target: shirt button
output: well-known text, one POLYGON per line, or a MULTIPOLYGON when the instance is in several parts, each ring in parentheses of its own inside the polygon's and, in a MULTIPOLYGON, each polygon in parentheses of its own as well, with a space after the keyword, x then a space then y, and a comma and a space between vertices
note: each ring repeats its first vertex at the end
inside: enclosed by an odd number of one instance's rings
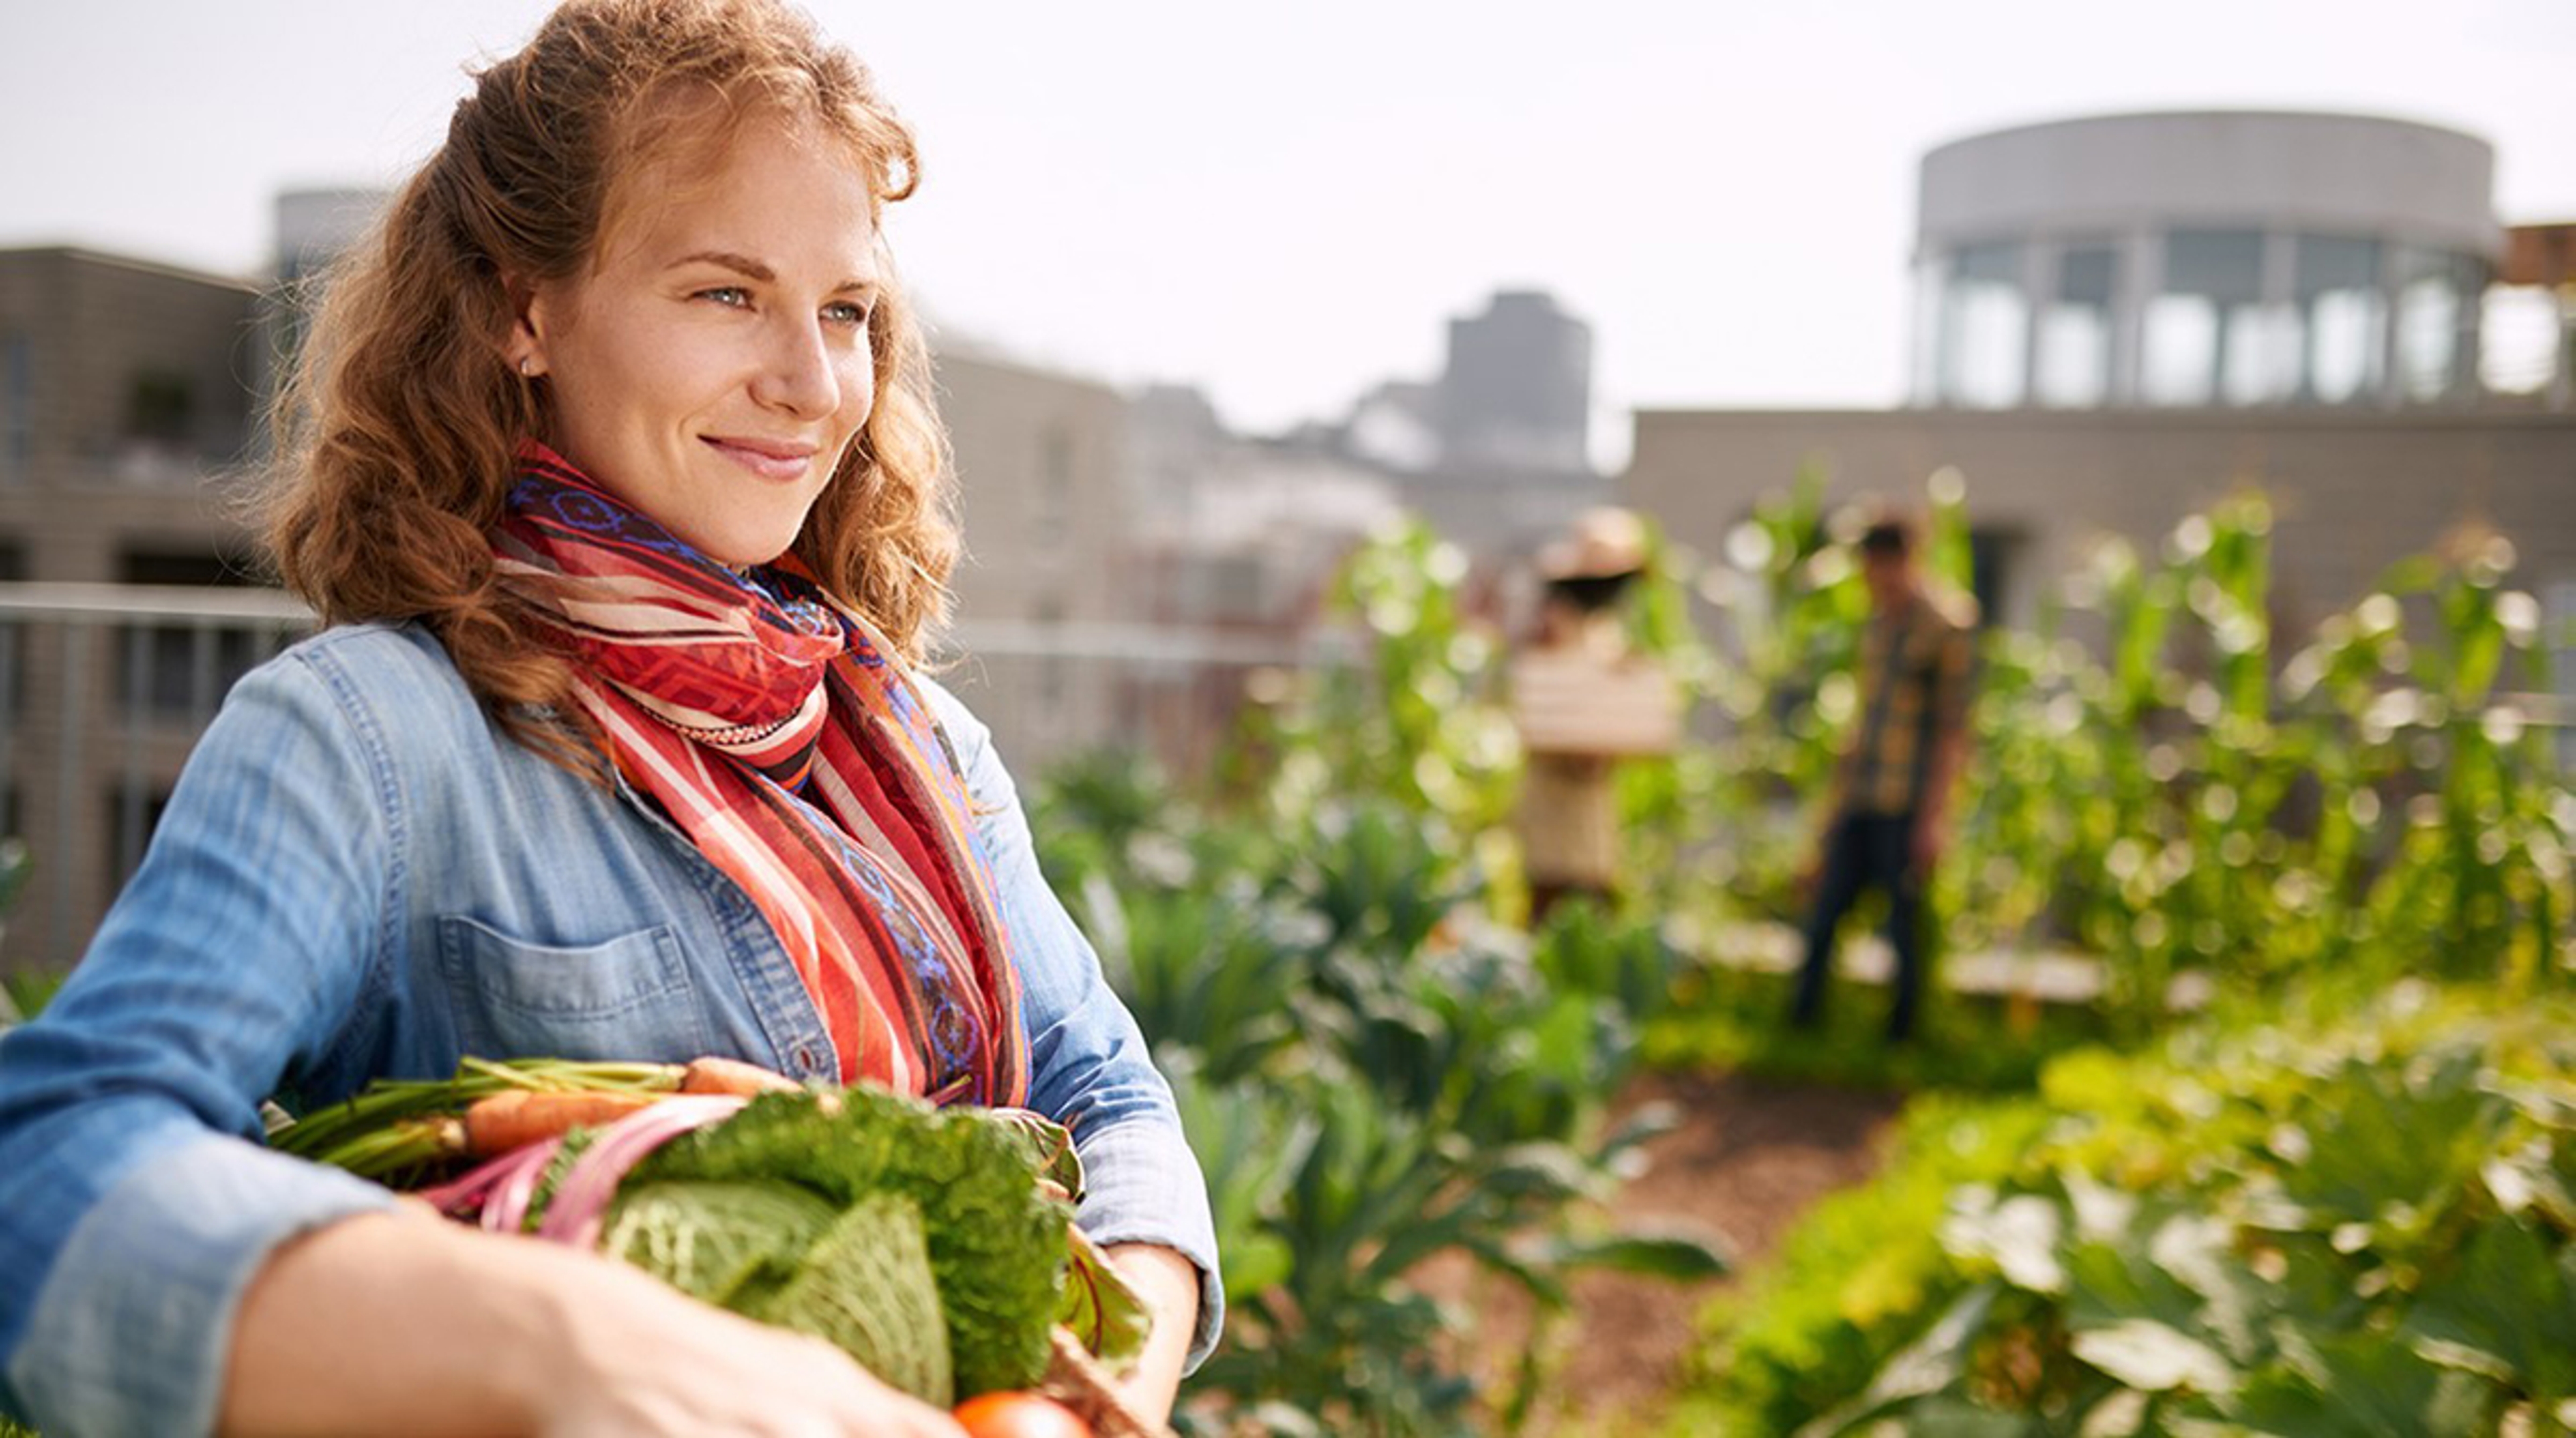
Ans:
POLYGON ((794 1054, 795 1061, 804 1074, 810 1074, 818 1067, 814 1048, 809 1045, 799 1045, 794 1054))

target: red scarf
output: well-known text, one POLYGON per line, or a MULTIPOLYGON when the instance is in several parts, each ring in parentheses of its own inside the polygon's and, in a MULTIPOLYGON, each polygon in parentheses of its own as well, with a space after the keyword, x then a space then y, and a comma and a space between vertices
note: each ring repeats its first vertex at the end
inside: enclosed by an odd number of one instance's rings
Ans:
POLYGON ((529 444, 494 546, 499 579, 576 662, 579 696, 629 782, 653 797, 707 858, 740 885, 770 923, 822 1016, 844 1083, 863 1079, 937 1100, 1013 1106, 1025 1102, 1028 1064, 1017 980, 962 777, 922 698, 863 619, 810 580, 792 560, 742 576, 709 559, 539 445, 529 444))

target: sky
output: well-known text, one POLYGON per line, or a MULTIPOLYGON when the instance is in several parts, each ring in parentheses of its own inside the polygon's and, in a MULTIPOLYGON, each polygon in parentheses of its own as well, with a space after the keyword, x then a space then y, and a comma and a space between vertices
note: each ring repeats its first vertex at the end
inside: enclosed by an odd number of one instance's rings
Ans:
MULTIPOLYGON (((1436 374, 1449 317, 1476 312, 1495 288, 1539 286, 1594 327, 1597 459, 1616 466, 1633 406, 1882 406, 1902 400, 1915 181, 1924 150, 1982 130, 2073 115, 2170 108, 2323 109, 2393 115, 2466 129, 2497 147, 2497 211, 2505 222, 2576 219, 2576 0, 2160 0, 2155 6, 2058 0, 1843 0, 1821 5, 1660 0, 1309 0, 1299 3, 810 0, 809 11, 866 61, 921 136, 925 185, 886 225, 902 272, 941 331, 1120 384, 1194 382, 1237 427, 1260 432, 1339 415, 1376 381, 1436 374)), ((223 273, 257 274, 271 263, 274 194, 294 186, 394 183, 435 147, 472 64, 516 49, 549 8, 536 0, 7 0, 0 8, 0 246, 69 242, 223 273)))

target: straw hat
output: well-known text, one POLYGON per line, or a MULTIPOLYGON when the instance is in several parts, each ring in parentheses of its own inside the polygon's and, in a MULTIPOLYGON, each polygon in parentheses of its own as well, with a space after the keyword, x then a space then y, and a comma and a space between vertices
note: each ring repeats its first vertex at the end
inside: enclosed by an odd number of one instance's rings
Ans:
POLYGON ((1542 548, 1536 558, 1540 575, 1549 580, 1599 579, 1634 573, 1644 567, 1647 559, 1646 529, 1637 513, 1622 507, 1594 507, 1577 518, 1566 536, 1542 548))

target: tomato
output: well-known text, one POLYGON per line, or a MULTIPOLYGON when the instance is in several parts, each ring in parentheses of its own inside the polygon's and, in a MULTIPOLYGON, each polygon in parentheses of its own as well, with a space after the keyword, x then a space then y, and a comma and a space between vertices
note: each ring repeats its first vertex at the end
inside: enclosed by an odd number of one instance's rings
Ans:
POLYGON ((953 1415, 972 1438, 1092 1438, 1092 1429, 1072 1411, 1050 1399, 1027 1392, 994 1392, 974 1397, 954 1410, 953 1415))

